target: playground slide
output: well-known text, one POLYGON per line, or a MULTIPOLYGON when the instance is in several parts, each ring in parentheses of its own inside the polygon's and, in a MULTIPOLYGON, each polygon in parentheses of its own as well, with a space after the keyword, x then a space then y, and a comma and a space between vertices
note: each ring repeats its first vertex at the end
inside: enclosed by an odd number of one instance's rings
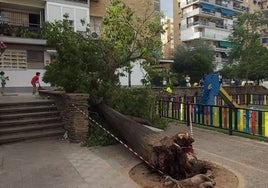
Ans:
POLYGON ((219 93, 220 95, 227 104, 233 107, 238 108, 239 108, 239 106, 236 102, 232 101, 232 99, 230 95, 226 92, 226 90, 221 87, 220 88, 219 93))

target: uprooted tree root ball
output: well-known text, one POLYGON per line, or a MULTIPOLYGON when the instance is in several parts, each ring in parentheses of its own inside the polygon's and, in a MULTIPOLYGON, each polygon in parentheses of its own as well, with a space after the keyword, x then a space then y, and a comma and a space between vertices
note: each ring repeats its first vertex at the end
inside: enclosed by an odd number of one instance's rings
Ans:
POLYGON ((218 165, 205 161, 194 159, 195 163, 206 168, 206 173, 201 173, 190 178, 179 180, 172 178, 169 176, 161 175, 157 172, 143 163, 138 164, 130 170, 129 174, 132 179, 143 188, 208 188, 212 187, 219 188, 238 188, 238 179, 236 175, 232 172, 227 169, 222 167, 223 166, 218 165))

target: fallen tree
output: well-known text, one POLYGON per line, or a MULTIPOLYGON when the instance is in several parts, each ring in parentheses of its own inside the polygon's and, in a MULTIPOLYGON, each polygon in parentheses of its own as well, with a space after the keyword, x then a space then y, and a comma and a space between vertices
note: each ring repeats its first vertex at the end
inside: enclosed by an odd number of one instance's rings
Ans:
POLYGON ((157 132, 149 128, 138 122, 133 119, 126 116, 118 112, 104 104, 99 104, 97 107, 97 111, 104 121, 108 124, 110 129, 116 133, 121 140, 141 156, 147 162, 152 165, 154 170, 156 170, 166 177, 165 182, 166 187, 212 187, 216 184, 210 176, 205 174, 209 168, 206 163, 201 162, 195 158, 192 144, 194 140, 191 136, 186 133, 178 133, 171 137, 167 136, 163 131, 157 132))

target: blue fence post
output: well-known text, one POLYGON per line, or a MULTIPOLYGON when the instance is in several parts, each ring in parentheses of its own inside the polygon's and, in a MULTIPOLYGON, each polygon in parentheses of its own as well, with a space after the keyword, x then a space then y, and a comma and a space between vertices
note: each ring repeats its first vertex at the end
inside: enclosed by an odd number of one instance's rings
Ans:
POLYGON ((250 113, 248 109, 246 111, 246 127, 245 131, 246 133, 250 133, 249 126, 250 113))

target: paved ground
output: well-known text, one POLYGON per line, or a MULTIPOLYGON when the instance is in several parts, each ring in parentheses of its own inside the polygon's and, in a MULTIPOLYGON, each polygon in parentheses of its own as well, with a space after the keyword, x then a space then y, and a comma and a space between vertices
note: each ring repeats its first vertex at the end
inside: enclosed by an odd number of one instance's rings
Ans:
MULTIPOLYGON (((232 171, 238 176, 239 182, 239 187, 244 188, 268 188, 268 143, 235 136, 230 136, 222 133, 196 128, 194 128, 193 131, 195 141, 193 145, 198 158, 200 159, 207 160, 219 164, 228 169, 232 171)), ((176 131, 181 130, 189 132, 189 128, 185 126, 180 126, 172 125, 166 132, 171 135, 176 131)))
MULTIPOLYGON (((0 188, 99 188, 134 188, 139 186, 129 178, 128 171, 141 161, 121 145, 105 147, 88 148, 82 147, 78 144, 72 144, 65 140, 49 139, 43 139, 5 145, 0 145, 0 188)), ((237 174, 240 188, 268 188, 268 144, 263 142, 243 138, 234 136, 229 136, 221 133, 195 128, 193 128, 195 138, 194 147, 198 158, 206 160, 222 165, 237 174)), ((29 94, 17 94, 19 95, 1 96, 0 102, 26 100, 41 100, 29 94)), ((179 126, 173 123, 167 131, 167 134, 172 135, 180 131, 185 131, 189 132, 189 128, 185 126, 179 126)))
POLYGON ((88 149, 77 144, 72 144, 67 141, 62 141, 54 139, 43 139, 41 140, 36 140, 19 143, 0 146, 0 188, 122 188, 135 188, 139 187, 129 178, 128 174, 129 170, 140 162, 132 154, 127 152, 119 145, 110 147, 96 148, 88 149), (102 155, 106 153, 110 155, 102 155))

